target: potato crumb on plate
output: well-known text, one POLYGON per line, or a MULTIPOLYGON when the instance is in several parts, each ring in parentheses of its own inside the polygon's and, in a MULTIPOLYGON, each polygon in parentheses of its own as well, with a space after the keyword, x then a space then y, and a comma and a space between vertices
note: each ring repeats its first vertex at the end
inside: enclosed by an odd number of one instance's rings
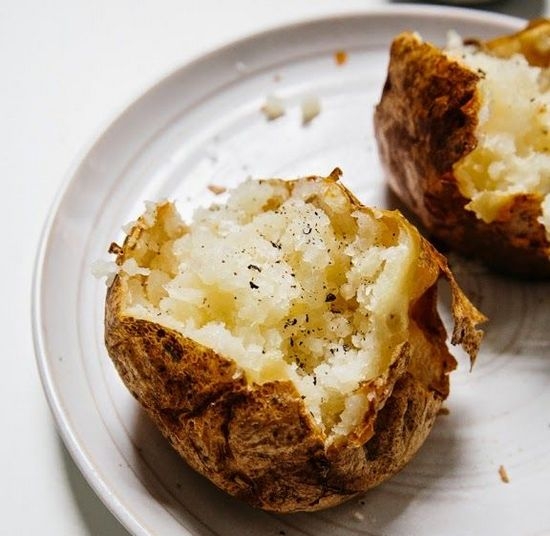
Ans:
POLYGON ((302 122, 304 125, 309 123, 320 113, 321 109, 320 99, 314 95, 308 95, 302 99, 301 105, 302 113, 302 122))
POLYGON ((348 58, 348 53, 344 50, 338 50, 334 52, 334 59, 335 63, 339 66, 343 65, 347 62, 348 58))
POLYGON ((509 483, 510 481, 509 476, 504 466, 502 465, 500 465, 498 471, 500 478, 503 483, 509 483))
POLYGON ((261 110, 267 119, 271 121, 276 119, 280 117, 285 114, 285 108, 282 100, 275 96, 271 95, 266 98, 265 104, 261 108, 261 110))
POLYGON ((219 185, 211 184, 210 184, 207 186, 208 190, 209 190, 216 195, 221 195, 221 194, 226 192, 227 188, 219 185))

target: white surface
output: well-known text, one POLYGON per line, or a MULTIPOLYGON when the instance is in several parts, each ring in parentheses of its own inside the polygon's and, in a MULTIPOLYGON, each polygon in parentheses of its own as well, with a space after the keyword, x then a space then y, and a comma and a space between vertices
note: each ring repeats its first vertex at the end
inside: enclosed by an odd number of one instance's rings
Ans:
MULTIPOLYGON (((71 2, 59 0, 55 2, 5 2, 0 8, 0 57, 3 68, 3 98, 0 105, 1 147, 0 169, 7 203, 2 215, 6 241, 2 293, 4 300, 1 328, 5 342, 4 372, 0 379, 3 439, 0 445, 0 472, 1 534, 106 534, 121 535, 126 533, 90 490, 68 457, 56 433, 37 375, 32 347, 29 308, 32 265, 43 221, 66 172, 81 150, 113 116, 164 74, 215 46, 251 32, 308 15, 326 12, 343 2, 279 0, 275 2, 249 0, 185 2, 71 2)), ((519 0, 498 4, 493 8, 524 16, 549 13, 545 3, 531 1, 527 7, 519 0)), ((362 6, 368 2, 346 0, 345 7, 362 6)), ((390 4, 383 1, 371 1, 372 6, 390 4)))

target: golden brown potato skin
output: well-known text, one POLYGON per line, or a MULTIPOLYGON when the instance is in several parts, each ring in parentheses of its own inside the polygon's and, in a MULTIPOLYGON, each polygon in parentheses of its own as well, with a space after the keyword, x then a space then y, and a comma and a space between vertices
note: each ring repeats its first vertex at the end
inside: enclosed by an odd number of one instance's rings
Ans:
MULTIPOLYGON (((285 381, 249 385, 237 372, 234 362, 168 328, 126 315, 124 311, 127 289, 127 274, 119 272, 107 292, 105 315, 105 340, 108 351, 123 381, 164 435, 190 466, 223 490, 255 507, 278 512, 311 511, 336 505, 378 484, 401 469, 413 456, 424 441, 449 390, 448 374, 457 365, 446 346, 446 333, 437 312, 437 281, 444 276, 451 285, 455 326, 452 342, 462 344, 474 359, 482 336, 474 326, 485 319, 460 291, 442 256, 418 235, 422 245, 418 266, 427 281, 420 296, 410 307, 410 339, 395 350, 393 363, 387 372, 363 385, 362 389, 372 394, 371 404, 363 419, 349 437, 328 447, 293 384, 285 381)), ((119 264, 129 257, 145 229, 141 219, 121 248, 115 248, 119 264)), ((409 225, 399 213, 394 216, 409 225)))
MULTIPOLYGON (((537 221, 541 214, 542 196, 535 194, 518 194, 500 212, 495 221, 486 223, 464 207, 469 201, 460 193, 452 167, 477 146, 475 132, 480 104, 476 87, 479 75, 446 58, 435 46, 421 41, 409 32, 398 36, 392 43, 387 77, 380 101, 374 113, 375 132, 381 160, 385 168, 390 187, 412 212, 417 215, 432 237, 464 255, 480 259, 495 270, 526 277, 550 277, 550 246, 543 225, 537 221)), ((533 25, 519 34, 478 44, 493 54, 505 57, 515 52, 524 52, 529 61, 539 64, 550 60, 550 49, 544 51, 533 42, 550 36, 550 23, 546 22, 533 25)))
POLYGON ((530 65, 546 68, 550 66, 550 48, 548 44, 550 37, 550 20, 541 18, 530 21, 524 29, 516 33, 495 38, 491 40, 478 43, 484 50, 496 56, 503 58, 508 58, 515 54, 522 54, 527 60, 530 65))

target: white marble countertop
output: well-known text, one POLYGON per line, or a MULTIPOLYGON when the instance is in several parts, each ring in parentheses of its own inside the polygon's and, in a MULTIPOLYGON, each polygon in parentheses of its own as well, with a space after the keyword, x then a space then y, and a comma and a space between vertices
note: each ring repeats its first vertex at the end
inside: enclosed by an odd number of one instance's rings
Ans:
MULTIPOLYGON (((4 1, 0 7, 0 62, 4 71, 0 107, 0 177, 6 188, 6 205, 1 217, 5 240, 2 286, 3 305, 1 327, 3 338, 10 341, 4 354, 4 373, 0 375, 1 424, 4 431, 0 447, 0 535, 119 535, 128 534, 96 496, 73 463, 58 435, 37 374, 32 341, 30 310, 31 284, 34 258, 43 222, 65 175, 81 151, 114 116, 155 81, 178 66, 222 44, 270 26, 284 24, 314 14, 331 12, 339 3, 333 0, 234 0, 228 3, 221 0, 141 0, 49 1, 4 1)), ((550 13, 547 2, 540 0, 512 0, 486 4, 483 8, 528 18, 550 13)), ((382 6, 394 3, 381 0, 345 0, 347 4, 382 6)))

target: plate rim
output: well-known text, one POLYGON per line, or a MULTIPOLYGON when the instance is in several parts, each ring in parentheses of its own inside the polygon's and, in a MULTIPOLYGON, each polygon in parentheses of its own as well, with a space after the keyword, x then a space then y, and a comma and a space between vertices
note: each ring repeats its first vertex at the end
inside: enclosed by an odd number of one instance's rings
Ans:
MULTIPOLYGON (((232 47, 240 47, 259 39, 265 39, 284 30, 295 31, 302 27, 338 19, 342 20, 357 17, 377 18, 402 16, 407 17, 456 19, 495 26, 518 28, 527 21, 515 16, 463 7, 420 4, 414 5, 397 3, 392 5, 360 8, 355 5, 347 7, 337 5, 328 12, 317 15, 300 16, 288 23, 270 24, 257 31, 246 33, 235 39, 229 39, 223 43, 205 50, 188 61, 178 64, 157 78, 111 114, 95 128, 93 133, 73 157, 48 209, 39 237, 35 254, 32 275, 30 312, 34 355, 42 387, 57 430, 65 446, 82 475, 104 505, 129 532, 137 536, 151 536, 150 532, 131 513, 130 509, 111 490, 103 478, 98 475, 93 458, 85 450, 76 437, 67 410, 62 402, 58 385, 54 378, 51 363, 52 357, 48 355, 42 331, 42 302, 43 270, 53 232, 56 219, 79 169, 89 155, 116 123, 121 121, 162 85, 198 64, 209 61, 214 57, 232 47)), ((183 526, 181 534, 191 534, 183 526)))

